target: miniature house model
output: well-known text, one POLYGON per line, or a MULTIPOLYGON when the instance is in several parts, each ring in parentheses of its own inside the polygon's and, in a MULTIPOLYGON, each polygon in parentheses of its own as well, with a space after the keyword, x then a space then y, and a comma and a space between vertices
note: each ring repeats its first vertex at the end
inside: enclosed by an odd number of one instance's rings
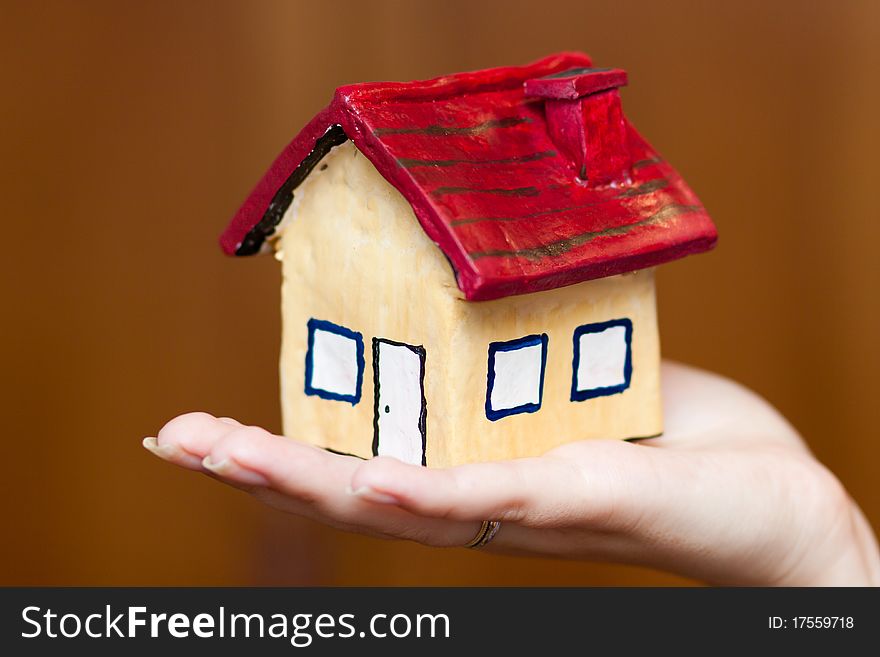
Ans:
POLYGON ((627 82, 622 70, 593 68, 587 55, 566 52, 523 67, 499 68, 410 83, 365 83, 338 88, 329 106, 311 121, 273 163, 220 238, 225 252, 242 256, 272 249, 283 268, 281 382, 285 434, 329 449, 366 458, 378 454, 429 466, 537 455, 566 442, 594 438, 632 439, 662 433, 658 340, 653 266, 713 247, 717 232, 701 204, 674 169, 637 133, 622 114, 618 88, 627 82))

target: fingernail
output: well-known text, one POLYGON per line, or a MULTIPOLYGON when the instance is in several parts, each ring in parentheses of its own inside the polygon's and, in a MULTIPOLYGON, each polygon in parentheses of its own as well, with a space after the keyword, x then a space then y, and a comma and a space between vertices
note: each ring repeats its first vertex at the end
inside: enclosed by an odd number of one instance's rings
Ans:
POLYGON ((155 437, 145 437, 142 442, 143 447, 158 457, 164 460, 173 460, 174 457, 179 455, 183 452, 175 445, 166 444, 160 445, 155 437))
POLYGON ((372 487, 364 485, 356 489, 348 488, 347 492, 351 495, 367 501, 380 504, 399 505, 401 500, 390 494, 378 491, 372 487))
POLYGON ((206 456, 202 462, 203 467, 208 470, 221 477, 234 480, 239 483, 255 486, 265 487, 269 485, 269 481, 262 475, 242 467, 242 466, 232 459, 226 458, 216 462, 212 461, 210 456, 206 456))
POLYGON ((145 448, 156 456, 164 460, 187 468, 196 469, 201 465, 201 458, 186 451, 175 444, 159 444, 156 437, 147 437, 141 442, 145 448))

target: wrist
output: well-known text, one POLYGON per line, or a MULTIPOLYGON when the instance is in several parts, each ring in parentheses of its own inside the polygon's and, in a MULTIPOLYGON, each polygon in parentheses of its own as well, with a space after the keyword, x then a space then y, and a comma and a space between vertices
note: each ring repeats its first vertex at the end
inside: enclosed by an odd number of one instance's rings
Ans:
POLYGON ((807 552, 802 560, 772 584, 779 586, 880 586, 880 554, 872 531, 857 505, 850 501, 846 510, 836 531, 828 535, 827 540, 807 552))

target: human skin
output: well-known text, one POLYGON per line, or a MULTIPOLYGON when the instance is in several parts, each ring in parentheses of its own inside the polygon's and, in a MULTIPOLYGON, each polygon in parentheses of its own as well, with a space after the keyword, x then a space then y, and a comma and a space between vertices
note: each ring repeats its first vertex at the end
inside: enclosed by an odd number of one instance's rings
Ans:
POLYGON ((472 538, 485 518, 503 522, 492 543, 480 549, 489 552, 643 564, 720 585, 880 585, 880 553, 871 527, 840 481, 814 458, 794 428, 764 400, 729 379, 678 364, 664 362, 662 376, 666 432, 661 437, 636 443, 594 439, 565 445, 538 457, 436 469, 405 464, 387 456, 366 460, 336 454, 232 420, 193 412, 168 421, 155 438, 146 438, 143 445, 160 458, 244 490, 271 506, 345 530, 386 538, 407 539, 438 547, 462 546, 472 538))

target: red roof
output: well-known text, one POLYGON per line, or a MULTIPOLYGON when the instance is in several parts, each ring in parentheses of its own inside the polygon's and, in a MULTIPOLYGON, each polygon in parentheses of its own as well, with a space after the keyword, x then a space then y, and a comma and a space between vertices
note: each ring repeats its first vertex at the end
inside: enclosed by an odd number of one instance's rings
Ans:
MULTIPOLYGON (((554 288, 647 267, 712 248, 717 232, 702 205, 675 170, 622 118, 622 126, 628 145, 628 178, 611 184, 591 185, 578 178, 570 160, 560 153, 548 131, 543 99, 525 96, 524 82, 546 76, 567 80, 573 94, 608 87, 609 75, 596 76, 598 81, 575 84, 559 73, 592 65, 587 55, 565 52, 527 66, 499 68, 410 83, 363 83, 338 88, 329 106, 316 116, 282 152, 233 218, 220 240, 225 253, 246 255, 257 252, 283 216, 298 185, 329 149, 348 138, 410 203, 422 227, 453 264, 459 286, 468 300, 482 300, 554 288)), ((585 69, 602 74, 606 69, 585 69)))

